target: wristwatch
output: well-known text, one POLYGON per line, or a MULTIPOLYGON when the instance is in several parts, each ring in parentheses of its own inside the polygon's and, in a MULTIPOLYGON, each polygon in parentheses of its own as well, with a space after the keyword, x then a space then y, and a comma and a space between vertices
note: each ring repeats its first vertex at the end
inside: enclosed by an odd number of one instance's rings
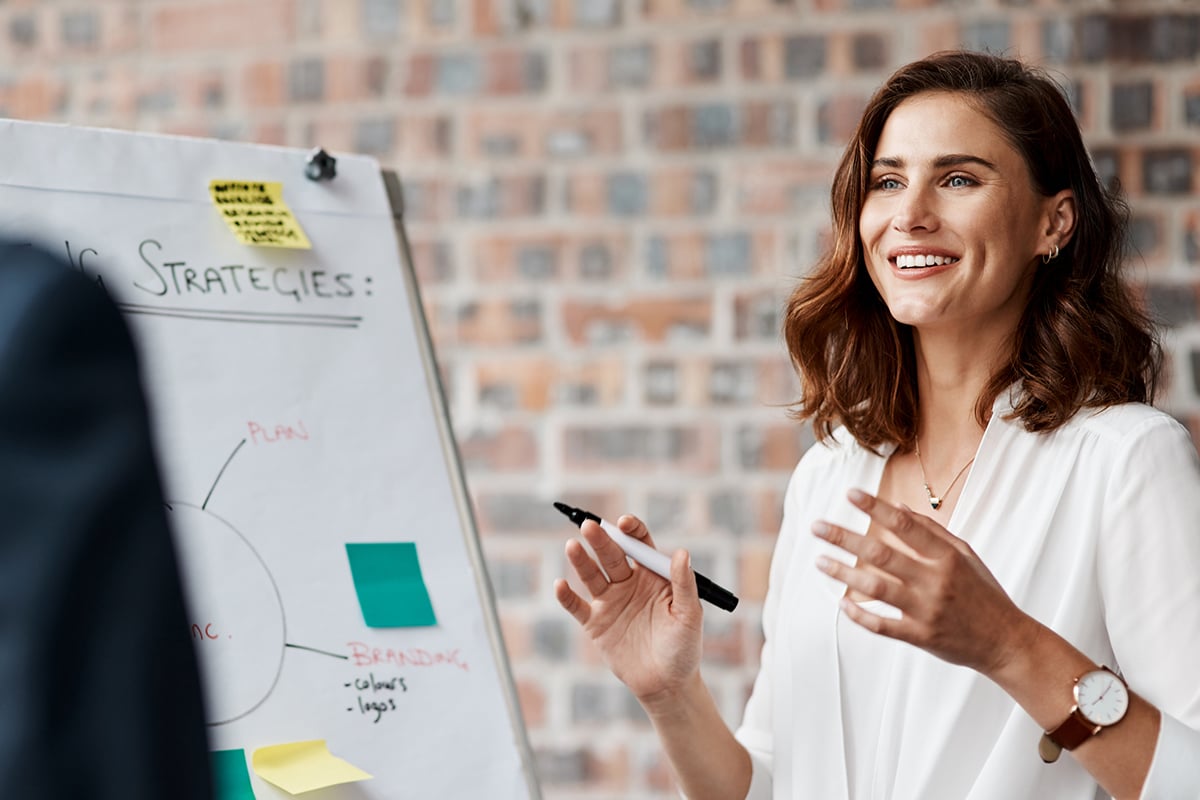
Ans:
POLYGON ((1075 704, 1067 718, 1055 728, 1044 733, 1039 744, 1039 754, 1045 763, 1055 762, 1063 749, 1072 750, 1088 739, 1122 720, 1129 708, 1129 692, 1126 684, 1120 676, 1105 666, 1083 674, 1076 678, 1073 687, 1075 704))

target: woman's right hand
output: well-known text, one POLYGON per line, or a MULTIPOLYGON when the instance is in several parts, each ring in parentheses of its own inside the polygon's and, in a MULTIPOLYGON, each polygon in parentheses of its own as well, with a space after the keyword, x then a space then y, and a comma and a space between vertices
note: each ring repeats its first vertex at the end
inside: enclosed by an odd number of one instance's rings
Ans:
MULTIPOLYGON (((681 549, 671 558, 670 583, 640 564, 630 564, 623 551, 595 522, 585 521, 580 530, 597 557, 594 561, 576 538, 568 541, 565 555, 591 597, 590 602, 579 595, 561 578, 553 584, 558 601, 580 624, 618 679, 625 683, 644 705, 667 699, 683 687, 688 678, 698 674, 702 641, 702 613, 688 553, 681 549)), ((622 516, 616 523, 622 531, 654 547, 645 525, 634 516, 622 516)))

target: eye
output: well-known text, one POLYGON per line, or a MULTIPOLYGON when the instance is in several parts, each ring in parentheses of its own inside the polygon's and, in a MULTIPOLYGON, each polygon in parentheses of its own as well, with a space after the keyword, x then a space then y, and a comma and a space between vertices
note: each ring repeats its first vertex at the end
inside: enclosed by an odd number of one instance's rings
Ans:
POLYGON ((976 185, 977 182, 973 179, 965 175, 960 174, 956 174, 950 176, 947 180, 947 184, 952 188, 961 188, 976 185))
POLYGON ((870 188, 886 191, 894 191, 902 188, 902 184, 897 178, 891 177, 882 177, 875 180, 870 188))

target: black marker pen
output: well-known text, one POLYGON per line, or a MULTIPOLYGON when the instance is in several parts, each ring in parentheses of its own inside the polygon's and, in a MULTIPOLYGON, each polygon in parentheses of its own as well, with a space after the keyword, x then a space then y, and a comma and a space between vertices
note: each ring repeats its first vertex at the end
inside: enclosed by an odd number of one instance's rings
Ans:
MULTIPOLYGON (((553 506, 579 527, 586 520, 591 520, 597 523, 620 548, 632 559, 669 581, 670 577, 670 558, 641 541, 624 533, 616 526, 589 512, 556 501, 553 506)), ((699 573, 694 571, 700 598, 724 610, 732 612, 739 601, 735 595, 699 573)))

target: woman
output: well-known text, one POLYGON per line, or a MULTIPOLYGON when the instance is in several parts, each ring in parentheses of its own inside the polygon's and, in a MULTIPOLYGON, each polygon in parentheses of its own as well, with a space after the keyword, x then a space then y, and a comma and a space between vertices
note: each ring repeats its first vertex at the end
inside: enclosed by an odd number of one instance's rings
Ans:
MULTIPOLYGON (((583 531, 604 571, 573 541, 566 555, 593 599, 586 601, 559 580, 555 592, 649 713, 684 792, 691 798, 991 798, 1200 797, 1200 467, 1188 435, 1175 421, 1149 407, 1161 358, 1149 325, 1118 278, 1126 214, 1099 182, 1064 97, 1051 80, 1015 61, 971 53, 946 53, 903 67, 873 97, 838 169, 832 195, 835 244, 790 298, 784 333, 804 386, 797 416, 812 421, 819 437, 791 477, 764 612, 765 641, 760 672, 737 734, 726 728, 699 675, 701 613, 685 550, 674 553, 670 584, 627 561, 594 524, 583 531)), ((642 522, 623 516, 621 529, 650 541, 642 522)))

